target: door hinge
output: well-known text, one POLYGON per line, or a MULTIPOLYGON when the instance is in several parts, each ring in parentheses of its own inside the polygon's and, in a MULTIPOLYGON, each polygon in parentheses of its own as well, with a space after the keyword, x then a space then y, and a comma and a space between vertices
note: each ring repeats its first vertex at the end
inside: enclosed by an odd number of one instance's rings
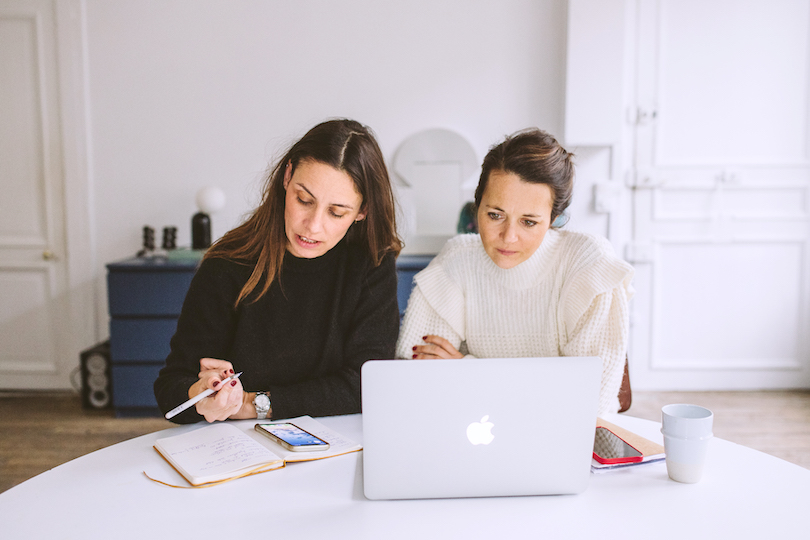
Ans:
POLYGON ((637 107, 630 107, 627 111, 627 119, 629 124, 634 125, 646 125, 657 119, 657 111, 651 108, 637 107))
POLYGON ((648 170, 633 170, 628 172, 626 179, 627 186, 634 189, 655 189, 663 187, 666 183, 665 179, 648 170))

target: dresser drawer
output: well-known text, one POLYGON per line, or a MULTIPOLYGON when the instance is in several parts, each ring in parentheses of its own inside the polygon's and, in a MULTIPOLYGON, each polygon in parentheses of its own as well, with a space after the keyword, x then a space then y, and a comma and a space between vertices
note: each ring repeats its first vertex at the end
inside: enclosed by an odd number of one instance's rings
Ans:
POLYGON ((194 271, 184 271, 152 272, 117 270, 108 272, 108 291, 109 311, 111 316, 128 315, 168 315, 179 316, 187 292, 193 277, 194 271))
POLYGON ((128 318, 114 317, 110 323, 110 335, 111 359, 112 363, 140 361, 163 363, 170 352, 170 341, 176 330, 177 318, 173 317, 161 318, 128 318))
POLYGON ((112 367, 113 404, 116 409, 129 407, 142 408, 157 408, 157 403, 154 394, 153 385, 163 364, 150 364, 123 365, 119 364, 112 367))

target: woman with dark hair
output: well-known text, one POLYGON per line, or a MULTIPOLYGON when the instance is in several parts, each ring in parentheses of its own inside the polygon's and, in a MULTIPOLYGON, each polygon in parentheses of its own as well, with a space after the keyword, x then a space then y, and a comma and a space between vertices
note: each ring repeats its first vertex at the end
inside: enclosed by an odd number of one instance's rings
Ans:
POLYGON ((559 220, 572 198, 574 171, 572 156, 551 135, 536 128, 518 132, 492 148, 485 158, 475 196, 478 235, 466 234, 451 239, 423 272, 417 274, 397 344, 397 357, 418 359, 476 357, 519 357, 598 356, 604 361, 599 412, 617 412, 628 338, 628 302, 632 295, 633 268, 615 256, 607 240, 582 233, 560 230, 559 220))
POLYGON ((327 121, 314 127, 289 149, 268 175, 262 201, 243 224, 227 233, 207 251, 188 291, 166 363, 153 387, 159 406, 165 412, 207 389, 218 391, 171 420, 180 423, 250 418, 286 418, 301 415, 324 416, 360 412, 360 368, 367 359, 393 357, 399 321, 396 293, 397 282, 395 260, 402 247, 395 226, 394 198, 382 153, 369 128, 346 119, 327 121), (234 370, 244 372, 239 379, 221 384, 234 370))

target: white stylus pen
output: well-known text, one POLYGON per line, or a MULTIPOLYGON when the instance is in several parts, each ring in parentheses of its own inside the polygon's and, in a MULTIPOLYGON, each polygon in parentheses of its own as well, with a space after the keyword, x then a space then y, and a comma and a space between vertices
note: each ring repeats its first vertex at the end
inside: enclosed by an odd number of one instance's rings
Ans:
MULTIPOLYGON (((165 418, 169 419, 194 405, 198 402, 214 393, 218 391, 214 389, 206 389, 206 390, 197 395, 165 414, 165 418)), ((223 388, 226 383, 232 380, 238 379, 243 372, 239 372, 225 379, 220 387, 223 388)))

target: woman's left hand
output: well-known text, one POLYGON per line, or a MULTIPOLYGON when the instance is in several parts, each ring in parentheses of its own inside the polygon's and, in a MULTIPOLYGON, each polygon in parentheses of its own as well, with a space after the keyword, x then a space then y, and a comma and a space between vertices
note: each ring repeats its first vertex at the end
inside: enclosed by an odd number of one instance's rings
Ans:
POLYGON ((195 405, 198 413, 205 417, 206 421, 210 422, 226 420, 233 417, 238 414, 244 405, 245 397, 245 393, 239 379, 234 379, 223 384, 215 394, 203 399, 195 405))
POLYGON ((199 414, 203 415, 208 422, 225 420, 239 413, 244 405, 245 393, 239 379, 223 382, 230 376, 234 374, 233 366, 229 361, 211 358, 201 358, 200 363, 199 381, 192 386, 189 392, 190 398, 206 389, 212 389, 218 391, 212 395, 202 400, 196 404, 196 409, 199 414))
POLYGON ((435 335, 423 336, 424 345, 417 345, 413 347, 413 359, 429 359, 444 358, 448 359, 453 358, 463 358, 463 355, 445 338, 435 335))

